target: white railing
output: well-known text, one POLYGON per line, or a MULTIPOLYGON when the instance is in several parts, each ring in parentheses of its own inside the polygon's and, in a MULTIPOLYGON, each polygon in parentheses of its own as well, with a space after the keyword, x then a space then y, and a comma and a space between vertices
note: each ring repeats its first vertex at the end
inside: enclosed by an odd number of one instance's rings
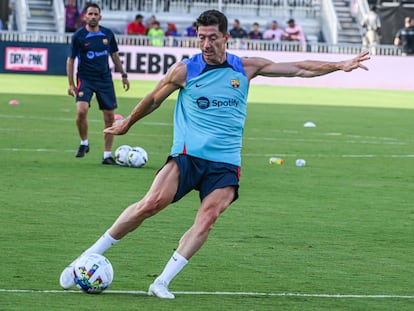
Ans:
POLYGON ((30 12, 28 8, 27 1, 28 0, 15 0, 14 3, 15 8, 15 12, 19 12, 15 16, 16 26, 18 30, 23 32, 27 31, 27 21, 29 17, 30 19, 30 12))
MULTIPOLYGON (((171 0, 167 1, 155 0, 150 1, 138 0, 96 0, 95 2, 101 7, 102 11, 115 11, 138 12, 144 12, 152 14, 165 13, 175 13, 183 15, 194 14, 196 15, 207 9, 217 9, 227 14, 245 16, 270 17, 275 16, 290 17, 294 16, 301 17, 314 17, 319 15, 319 0, 224 0, 209 0, 205 1, 189 0, 171 0)), ((80 8, 84 7, 88 0, 78 0, 77 4, 80 8)))
MULTIPOLYGON (((358 44, 341 44, 343 45, 312 42, 307 44, 305 48, 300 44, 289 42, 284 42, 278 43, 265 40, 230 39, 228 43, 228 49, 234 49, 272 51, 297 52, 322 53, 352 54, 354 55, 362 52, 362 46, 358 44)), ((2 31, 0 34, 0 41, 5 42, 24 42, 47 43, 59 43, 70 44, 72 34, 43 32, 29 32, 7 31, 2 31)), ((164 47, 174 47, 199 48, 197 38, 179 37, 164 37, 159 39, 162 39, 164 47)), ((151 46, 153 37, 141 36, 137 36, 117 35, 117 41, 119 45, 130 46, 151 46)), ((375 47, 375 55, 397 56, 402 54, 400 49, 392 45, 379 45, 375 47)))
POLYGON ((54 13, 55 17, 56 27, 57 32, 62 33, 66 32, 65 31, 65 20, 66 16, 65 15, 65 11, 64 2, 62 1, 53 1, 53 5, 54 13))
POLYGON ((324 35, 326 42, 330 44, 338 44, 338 31, 342 29, 339 22, 337 16, 335 9, 331 0, 321 0, 321 23, 322 31, 324 35))
MULTIPOLYGON (((12 20, 10 29, 17 29, 18 31, 25 32, 27 31, 28 20, 31 16, 29 8, 28 1, 26 0, 13 0, 10 2, 13 7, 12 14, 10 19, 12 20)), ((56 31, 60 33, 65 33, 65 10, 63 1, 53 1, 53 11, 55 16, 54 18, 56 25, 56 31)))

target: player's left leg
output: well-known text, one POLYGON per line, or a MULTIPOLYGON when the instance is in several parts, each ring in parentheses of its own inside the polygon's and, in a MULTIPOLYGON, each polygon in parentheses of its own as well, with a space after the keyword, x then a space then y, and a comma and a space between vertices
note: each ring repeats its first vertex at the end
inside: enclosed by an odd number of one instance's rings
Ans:
MULTIPOLYGON (((107 128, 113 125, 114 121, 114 112, 117 107, 117 104, 115 92, 112 80, 106 80, 104 81, 100 81, 97 86, 96 97, 99 105, 99 109, 102 111, 103 115, 104 124, 104 128, 107 128)), ((103 157, 102 164, 116 165, 116 163, 112 156, 112 148, 114 137, 110 134, 104 133, 104 152, 103 157)))
POLYGON ((178 247, 160 275, 149 288, 148 294, 152 296, 156 296, 160 298, 175 299, 174 295, 169 291, 168 286, 171 281, 184 267, 192 256, 200 249, 207 239, 209 234, 220 214, 224 212, 227 208, 234 200, 236 196, 236 191, 234 186, 229 186, 217 189, 212 192, 203 199, 201 206, 197 214, 193 226, 181 237, 178 247))
POLYGON ((93 87, 90 82, 91 81, 78 79, 77 83, 76 98, 76 123, 79 135, 81 142, 78 150, 75 155, 77 157, 84 157, 87 152, 89 152, 88 129, 88 113, 90 106, 90 102, 93 96, 93 87))
POLYGON ((235 197, 235 189, 232 185, 224 188, 216 189, 211 193, 202 201, 201 206, 196 216, 193 226, 184 234, 180 240, 177 252, 179 253, 188 260, 200 249, 207 239, 209 234, 220 214, 224 212, 233 201, 235 197))
POLYGON ((86 153, 90 152, 89 151, 88 132, 88 121, 87 117, 89 108, 89 103, 85 101, 78 101, 77 104, 76 123, 81 143, 78 150, 75 155, 77 157, 84 157, 86 153))
MULTIPOLYGON (((104 133, 104 155, 102 163, 104 164, 108 164, 115 165, 116 163, 112 156, 112 150, 113 142, 114 138, 112 134, 104 133)), ((113 125, 114 121, 114 110, 108 110, 104 109, 103 111, 102 109, 103 114, 104 124, 104 128, 107 128, 113 125)))

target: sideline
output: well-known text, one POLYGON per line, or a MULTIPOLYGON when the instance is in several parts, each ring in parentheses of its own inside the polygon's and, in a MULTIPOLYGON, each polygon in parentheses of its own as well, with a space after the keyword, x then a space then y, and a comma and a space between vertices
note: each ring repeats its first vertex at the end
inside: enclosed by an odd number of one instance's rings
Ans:
MULTIPOLYGON (((223 295, 246 296, 255 296, 278 297, 307 297, 324 298, 367 299, 414 299, 414 296, 410 295, 375 295, 353 294, 317 294, 295 293, 274 293, 252 292, 225 292, 181 291, 174 291, 173 294, 186 295, 223 295)), ((0 293, 42 293, 65 294, 78 294, 83 292, 79 290, 41 290, 19 289, 0 289, 0 293)), ((135 290, 137 291, 125 290, 106 290, 103 294, 118 294, 147 295, 147 291, 135 290)))
MULTIPOLYGON (((331 155, 323 154, 292 154, 282 153, 262 154, 242 153, 242 157, 265 157, 280 156, 292 158, 300 156, 305 156, 311 158, 414 158, 414 154, 329 154, 331 155)), ((35 149, 25 148, 0 148, 0 151, 15 152, 44 152, 49 153, 54 152, 58 153, 62 152, 67 153, 72 153, 76 151, 75 149, 71 150, 63 150, 40 148, 35 149)), ((151 153, 156 154, 163 154, 165 153, 153 152, 151 153)))

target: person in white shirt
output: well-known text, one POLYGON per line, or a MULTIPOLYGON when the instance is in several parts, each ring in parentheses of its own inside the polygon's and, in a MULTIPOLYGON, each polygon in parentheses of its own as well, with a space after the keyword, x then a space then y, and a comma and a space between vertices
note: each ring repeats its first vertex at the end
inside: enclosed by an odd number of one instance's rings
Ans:
POLYGON ((371 54, 375 55, 375 46, 380 43, 381 25, 380 19, 376 11, 376 6, 371 4, 369 13, 362 19, 361 25, 364 30, 364 34, 362 39, 364 48, 371 48, 371 54))

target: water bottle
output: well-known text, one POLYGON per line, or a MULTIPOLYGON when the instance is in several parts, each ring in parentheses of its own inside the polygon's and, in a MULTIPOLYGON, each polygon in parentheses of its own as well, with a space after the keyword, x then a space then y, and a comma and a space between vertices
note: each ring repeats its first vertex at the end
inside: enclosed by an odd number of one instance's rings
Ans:
POLYGON ((280 158, 275 157, 271 157, 269 160, 269 164, 273 164, 280 165, 284 164, 284 160, 280 158))
POLYGON ((297 159, 296 162, 296 166, 301 167, 305 166, 306 165, 306 161, 303 159, 297 159))

